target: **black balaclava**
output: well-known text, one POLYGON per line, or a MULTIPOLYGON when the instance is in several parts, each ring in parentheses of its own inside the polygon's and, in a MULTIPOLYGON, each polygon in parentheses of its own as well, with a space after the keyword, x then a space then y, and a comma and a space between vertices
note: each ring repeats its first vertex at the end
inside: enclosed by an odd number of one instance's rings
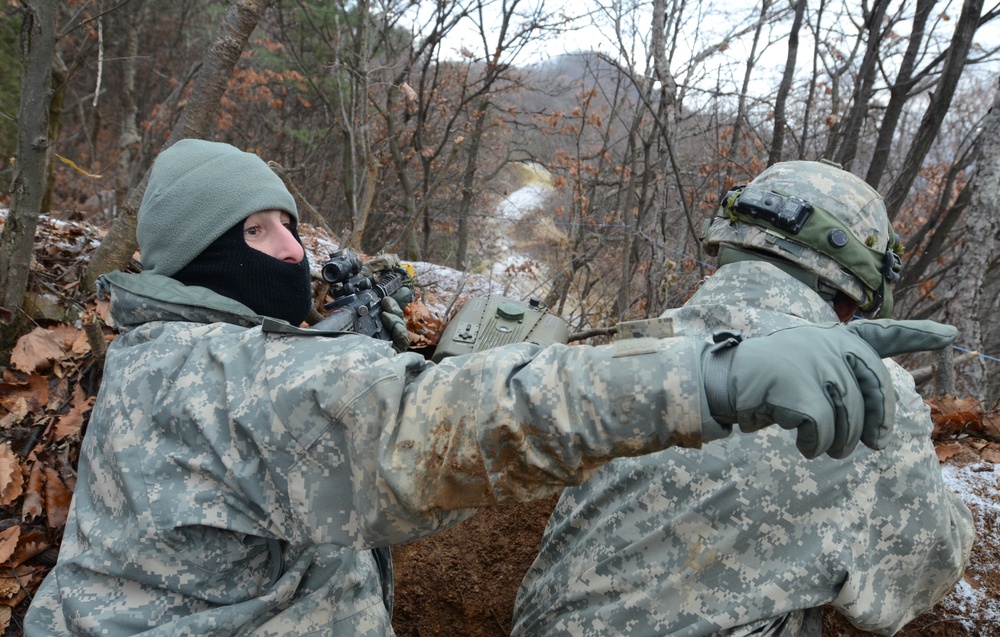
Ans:
MULTIPOLYGON (((244 220, 233 226, 171 277, 187 285, 201 286, 246 305, 259 315, 282 319, 293 325, 300 325, 311 309, 312 295, 308 258, 305 254, 298 264, 290 264, 249 246, 244 239, 244 220)), ((294 222, 291 231, 296 240, 301 244, 294 222)))

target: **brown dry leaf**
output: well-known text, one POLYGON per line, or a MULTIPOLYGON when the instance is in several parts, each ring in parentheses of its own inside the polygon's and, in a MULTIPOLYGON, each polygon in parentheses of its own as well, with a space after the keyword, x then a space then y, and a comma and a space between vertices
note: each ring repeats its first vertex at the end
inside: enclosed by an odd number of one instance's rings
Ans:
POLYGON ((981 458, 985 461, 995 464, 1000 464, 1000 445, 994 444, 990 444, 984 449, 980 453, 981 458))
POLYGON ((405 98, 409 102, 416 102, 418 99, 418 94, 408 83, 404 82, 399 86, 405 98))
POLYGON ((84 414, 90 411, 95 398, 86 396, 80 384, 78 384, 74 387, 73 394, 73 398, 70 411, 66 414, 58 418, 55 424, 53 435, 55 440, 61 440, 70 436, 79 436, 80 430, 84 421, 84 414))
POLYGON ((65 355, 63 348, 57 340, 52 337, 48 330, 38 327, 18 340, 11 354, 11 365, 16 369, 27 372, 40 371, 46 371, 50 369, 54 361, 61 360, 65 355))
MULTIPOLYGON (((41 416, 48 401, 48 383, 45 377, 36 374, 24 375, 22 380, 15 384, 0 384, 0 407, 4 408, 10 412, 18 412, 25 407, 31 412, 41 416)), ((27 412, 21 414, 21 418, 27 415, 27 412)))
POLYGON ((939 462, 943 462, 950 458, 963 452, 966 450, 964 446, 959 443, 945 443, 947 444, 936 445, 935 449, 939 462))
POLYGON ((978 401, 970 397, 961 398, 952 396, 943 396, 925 402, 931 407, 931 418, 935 426, 932 438, 948 437, 967 429, 982 429, 981 420, 982 408, 978 401))
POLYGON ((406 307, 407 326, 409 332, 412 336, 411 341, 411 347, 415 348, 426 347, 435 344, 444 326, 443 322, 435 316, 427 306, 421 300, 415 300, 406 307))
POLYGON ((933 411, 943 415, 947 415, 959 412, 977 411, 981 408, 978 401, 971 397, 965 397, 949 396, 939 396, 927 401, 933 411))
POLYGON ((52 412, 58 412, 68 401, 71 394, 70 389, 70 378, 62 378, 51 387, 47 409, 52 412))
POLYGON ((42 502, 43 477, 42 472, 42 464, 36 461, 32 466, 22 506, 22 518, 26 521, 32 521, 41 515, 43 511, 42 502))
POLYGON ((13 576, 0 576, 0 604, 13 608, 17 607, 25 598, 27 594, 25 589, 31 584, 35 577, 33 569, 16 569, 13 576))
POLYGON ((11 622, 12 612, 13 609, 9 606, 4 605, 0 605, 0 634, 5 634, 11 622))
MULTIPOLYGON (((0 578, 0 585, 5 596, 0 597, 0 603, 3 607, 16 608, 27 596, 27 588, 35 578, 35 569, 26 567, 18 567, 12 572, 8 569, 4 569, 4 573, 0 578)), ((0 633, 0 635, 5 635, 8 633, 0 633)))
POLYGON ((6 564, 16 550, 21 529, 19 525, 14 525, 0 532, 0 564, 6 564))
POLYGON ((7 429, 21 421, 29 412, 28 404, 23 396, 17 396, 11 401, 4 400, 4 407, 8 408, 8 413, 0 419, 0 428, 7 429))
POLYGON ((28 375, 18 372, 5 367, 2 371, 2 375, 3 383, 9 385, 22 385, 27 383, 28 375))
POLYGON ((1000 442, 1000 419, 998 419, 998 412, 995 411, 990 413, 985 413, 982 417, 983 431, 986 437, 998 442, 1000 442))
POLYGON ((66 486, 56 470, 46 466, 44 470, 45 478, 45 508, 47 516, 47 523, 49 528, 60 528, 65 525, 72 495, 72 491, 66 486))
POLYGON ((46 533, 39 531, 22 533, 18 542, 17 547, 11 559, 12 563, 17 567, 48 549, 52 545, 49 541, 46 533))
POLYGON ((74 348, 81 347, 85 347, 85 352, 90 352, 89 344, 86 339, 85 331, 72 325, 66 324, 60 324, 52 327, 47 330, 48 334, 53 341, 58 344, 62 353, 54 362, 61 362, 71 358, 77 353, 74 348), (78 344, 82 339, 83 345, 78 344))
POLYGON ((7 506, 21 496, 23 491, 23 478, 22 467, 19 459, 12 451, 9 443, 1 443, 0 448, 0 506, 7 506))
POLYGON ((19 579, 0 576, 0 603, 14 597, 21 589, 21 583, 17 580, 19 579))
POLYGON ((109 301, 98 299, 95 303, 95 307, 94 311, 99 319, 109 326, 114 327, 114 322, 110 314, 110 305, 109 301))
POLYGON ((73 354, 79 356, 88 355, 91 351, 91 347, 85 331, 81 329, 77 331, 76 337, 70 346, 69 350, 73 354))

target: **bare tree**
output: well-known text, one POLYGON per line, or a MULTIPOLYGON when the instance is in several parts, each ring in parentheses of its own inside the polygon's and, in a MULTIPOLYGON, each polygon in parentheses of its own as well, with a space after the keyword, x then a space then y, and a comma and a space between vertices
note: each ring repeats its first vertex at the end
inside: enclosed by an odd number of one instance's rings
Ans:
MULTIPOLYGON (((964 240, 961 258, 961 275, 947 300, 949 311, 948 319, 958 327, 962 344, 970 349, 994 353, 1000 345, 1000 220, 996 213, 996 202, 1000 194, 1000 84, 998 84, 992 107, 981 128, 976 147, 975 171, 969 186, 968 207, 965 217, 964 240)), ((991 403, 1000 400, 1000 374, 987 368, 982 360, 974 360, 964 367, 959 385, 962 390, 991 403)))
MULTIPOLYGON (((940 260, 949 242, 954 242, 954 232, 970 203, 973 188, 966 183, 957 196, 951 197, 975 157, 976 142, 961 153, 945 174, 936 206, 927 216, 927 221, 911 236, 906 238, 905 242, 913 256, 909 258, 894 291, 897 307, 905 306, 924 315, 941 308, 932 304, 928 307, 919 308, 923 299, 913 299, 914 292, 921 283, 934 282, 929 288, 921 292, 921 296, 929 299, 936 290, 939 279, 932 268, 934 263, 940 260)), ((952 268, 954 263, 946 263, 940 269, 952 268)))
POLYGON ((746 61, 746 67, 741 88, 738 97, 737 113, 733 123, 732 134, 728 153, 730 157, 737 158, 738 154, 746 112, 749 85, 755 64, 757 60, 761 33, 768 18, 768 14, 771 4, 771 0, 762 0, 759 18, 755 25, 751 49, 746 61))
POLYGON ((910 92, 915 82, 913 71, 917 58, 923 44, 927 21, 931 11, 936 4, 936 0, 917 0, 915 12, 906 50, 901 61, 895 81, 889 89, 890 97, 879 126, 879 132, 872 159, 869 165, 866 180, 872 187, 878 189, 887 166, 896 131, 905 105, 912 96, 910 92))
MULTIPOLYGON (((338 98, 341 146, 343 150, 342 178, 345 199, 350 215, 351 225, 344 239, 346 245, 356 248, 360 246, 362 234, 366 225, 379 173, 380 165, 372 148, 372 134, 370 122, 371 110, 368 105, 371 76, 369 68, 376 39, 371 35, 374 28, 369 0, 358 0, 355 7, 354 29, 342 25, 337 30, 347 36, 347 45, 342 52, 340 63, 347 74, 338 98)), ((382 14, 387 17, 391 14, 387 11, 382 14)))
POLYGON ((786 113, 786 104, 794 78, 799 42, 799 35, 807 2, 803 0, 796 0, 794 7, 794 16, 788 39, 788 48, 784 70, 775 100, 774 111, 774 123, 771 146, 767 162, 770 165, 782 161, 782 157, 787 120, 786 113))
MULTIPOLYGON (((463 108, 469 121, 465 146, 465 165, 462 184, 462 196, 457 215, 459 221, 458 242, 454 263, 456 268, 463 270, 468 266, 470 219, 482 188, 476 176, 483 168, 484 137, 491 121, 500 117, 495 101, 505 84, 513 83, 516 70, 513 65, 521 50, 534 38, 552 29, 553 15, 545 12, 540 4, 529 10, 526 15, 518 15, 520 1, 516 0, 502 5, 499 20, 488 20, 484 15, 482 2, 478 3, 473 13, 477 18, 477 35, 482 47, 481 53, 485 61, 485 68, 476 82, 477 94, 474 100, 466 100, 463 108)), ((496 175, 498 170, 506 164, 506 157, 495 158, 488 170, 489 175, 485 181, 496 175)))
POLYGON ((890 219, 894 219, 900 210, 918 174, 922 164, 939 131, 945 115, 949 108, 967 59, 975 33, 979 26, 984 0, 965 0, 944 63, 941 74, 927 108, 924 113, 914 140, 907 153, 902 165, 902 169, 885 196, 885 200, 890 219))
POLYGON ((801 125, 802 130, 798 142, 798 159, 805 159, 810 142, 813 134, 811 128, 812 114, 820 76, 820 51, 818 35, 826 5, 826 0, 820 0, 815 20, 815 24, 813 33, 816 44, 813 48, 812 65, 801 125))
POLYGON ((439 16, 427 36, 419 39, 422 47, 415 50, 402 70, 387 82, 391 87, 379 112, 385 123, 392 167, 401 190, 399 206, 405 217, 397 237, 383 245, 390 250, 402 249, 407 258, 417 259, 428 253, 435 214, 443 212, 456 219, 455 244, 448 261, 461 270, 469 266, 470 222, 481 199, 483 184, 493 179, 507 162, 508 152, 487 154, 487 138, 505 124, 507 114, 497 104, 500 96, 517 90, 519 72, 515 65, 525 46, 553 29, 554 16, 541 5, 517 0, 501 2, 474 0, 468 3, 438 3, 439 16), (460 18, 471 27, 470 42, 462 46, 462 62, 441 61, 443 39, 460 18), (402 85, 413 86, 406 109, 394 108, 402 85), (442 201, 448 197, 458 202, 442 201))
POLYGON ((144 32, 149 13, 146 0, 140 0, 136 2, 131 2, 125 7, 126 13, 125 17, 126 27, 124 58, 121 65, 122 86, 121 125, 115 187, 116 201, 120 209, 127 201, 128 193, 136 186, 136 160, 142 139, 139 129, 136 95, 136 78, 139 61, 139 44, 144 32))
POLYGON ((21 32, 22 82, 18 121, 18 150, 12 188, 12 203, 0 240, 0 310, 11 315, 10 326, 0 320, 0 349, 8 350, 23 323, 21 313, 27 289, 34 246, 34 237, 46 188, 46 177, 51 145, 49 137, 49 110, 53 92, 52 71, 55 55, 56 29, 56 9, 54 3, 44 0, 24 0, 23 5, 23 20, 21 32))
MULTIPOLYGON (((168 147, 180 139, 203 137, 210 127, 233 70, 248 39, 267 7, 269 0, 240 0, 234 2, 226 13, 216 33, 214 41, 208 50, 180 119, 174 127, 163 148, 168 147)), ((106 237, 92 257, 84 282, 87 289, 94 290, 98 276, 114 269, 127 267, 137 246, 135 236, 137 214, 149 177, 148 171, 138 185, 133 189, 106 237)))
POLYGON ((841 141, 834 160, 848 168, 857 154, 859 136, 866 117, 873 92, 878 60, 884 36, 888 29, 883 27, 883 21, 890 0, 874 0, 874 5, 865 17, 864 30, 867 34, 865 53, 858 71, 858 80, 855 84, 851 108, 840 131, 841 141))

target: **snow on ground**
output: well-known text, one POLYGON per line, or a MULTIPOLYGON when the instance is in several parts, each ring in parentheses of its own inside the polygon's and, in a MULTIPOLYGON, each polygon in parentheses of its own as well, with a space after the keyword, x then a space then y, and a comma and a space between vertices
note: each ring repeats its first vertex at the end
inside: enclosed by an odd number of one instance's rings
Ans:
POLYGON ((413 266, 417 283, 421 290, 423 303, 439 318, 445 319, 450 309, 458 298, 484 297, 494 294, 504 294, 503 285, 498 281, 482 275, 464 273, 444 266, 423 262, 413 262, 413 266))
POLYGON ((970 506, 982 512, 1000 516, 1000 474, 988 463, 972 464, 961 466, 947 464, 942 467, 942 471, 946 484, 970 506))
POLYGON ((522 219, 525 215, 540 208, 551 193, 552 188, 543 184, 531 183, 520 188, 502 199, 496 207, 496 213, 498 218, 506 220, 515 221, 522 219))
POLYGON ((944 605, 959 618, 970 634, 974 634, 979 626, 1000 626, 1000 606, 995 597, 989 598, 988 592, 1000 575, 1000 551, 997 547, 1000 538, 981 531, 991 527, 989 520, 1000 521, 1000 474, 991 463, 984 462, 963 465, 953 464, 944 464, 941 469, 945 482, 968 506, 977 522, 978 532, 975 544, 987 543, 988 547, 982 547, 977 551, 975 569, 976 573, 992 573, 993 582, 982 581, 980 577, 968 572, 944 601, 944 605))
POLYGON ((552 187, 543 182, 531 182, 504 197, 496 206, 496 218, 489 222, 494 228, 496 256, 491 265, 491 276, 502 284, 506 295, 518 298, 536 294, 540 284, 546 277, 546 273, 539 264, 527 255, 517 251, 516 243, 510 237, 513 228, 528 215, 542 209, 553 191, 552 187))

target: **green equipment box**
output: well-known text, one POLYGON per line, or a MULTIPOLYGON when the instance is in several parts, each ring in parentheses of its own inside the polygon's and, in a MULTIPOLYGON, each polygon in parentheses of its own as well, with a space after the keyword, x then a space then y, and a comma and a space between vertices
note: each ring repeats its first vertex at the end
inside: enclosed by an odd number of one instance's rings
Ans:
POLYGON ((527 303, 498 295, 492 295, 484 298, 476 298, 466 301, 441 334, 432 359, 435 363, 447 357, 475 352, 514 343, 529 342, 544 345, 568 342, 568 324, 560 318, 549 313, 542 301, 532 298, 527 303))

